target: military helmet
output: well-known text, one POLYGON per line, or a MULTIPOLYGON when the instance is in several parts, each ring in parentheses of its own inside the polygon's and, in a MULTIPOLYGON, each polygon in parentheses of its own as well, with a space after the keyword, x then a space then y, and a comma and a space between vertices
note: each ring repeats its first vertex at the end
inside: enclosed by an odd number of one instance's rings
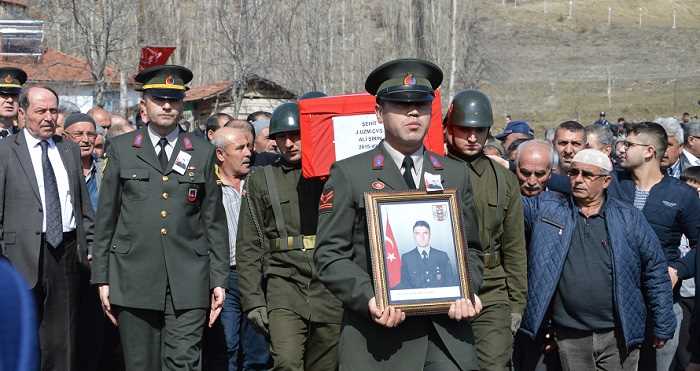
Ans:
POLYGON ((285 103, 277 107, 273 112, 270 121, 269 138, 273 138, 278 134, 299 131, 300 129, 300 117, 298 103, 285 103))
POLYGON ((488 128, 493 125, 493 116, 491 104, 487 96, 481 92, 476 90, 466 90, 458 93, 453 99, 448 110, 445 120, 445 124, 463 127, 477 127, 488 128))

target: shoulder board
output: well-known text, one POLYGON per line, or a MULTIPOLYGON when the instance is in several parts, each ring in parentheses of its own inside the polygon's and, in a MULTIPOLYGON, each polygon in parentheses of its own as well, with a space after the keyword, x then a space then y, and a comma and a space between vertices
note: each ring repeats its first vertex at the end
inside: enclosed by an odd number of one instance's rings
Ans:
POLYGON ((435 155, 431 153, 430 152, 429 157, 430 161, 434 169, 444 169, 444 166, 442 160, 440 159, 435 155))
POLYGON ((134 139, 132 145, 132 146, 136 148, 140 148, 143 146, 144 136, 143 132, 141 132, 139 131, 134 137, 134 139))
POLYGON ((186 151, 192 151, 193 147, 192 140, 189 133, 185 133, 181 135, 182 144, 182 148, 186 151))
POLYGON ((383 169, 385 160, 384 155, 380 153, 380 154, 375 155, 372 160, 372 169, 375 170, 379 170, 383 169))

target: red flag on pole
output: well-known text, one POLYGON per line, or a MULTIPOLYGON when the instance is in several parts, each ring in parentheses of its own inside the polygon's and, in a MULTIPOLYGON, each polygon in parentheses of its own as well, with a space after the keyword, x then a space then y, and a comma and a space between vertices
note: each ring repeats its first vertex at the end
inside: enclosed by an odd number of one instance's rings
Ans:
POLYGON ((386 268, 388 279, 389 289, 394 288, 401 282, 401 259, 393 233, 387 217, 387 221, 385 237, 385 252, 386 268))
POLYGON ((141 55, 139 65, 139 71, 149 67, 165 64, 176 48, 174 47, 152 46, 146 46, 141 49, 141 55))

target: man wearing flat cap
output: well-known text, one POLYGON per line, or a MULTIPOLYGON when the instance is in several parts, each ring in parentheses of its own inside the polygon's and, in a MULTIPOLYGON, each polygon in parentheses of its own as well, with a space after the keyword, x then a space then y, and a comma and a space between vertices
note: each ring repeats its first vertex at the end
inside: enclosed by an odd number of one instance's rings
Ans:
POLYGON ((19 130, 17 117, 19 108, 19 96, 22 90, 23 85, 27 79, 27 75, 22 69, 11 67, 2 67, 0 70, 0 140, 12 134, 16 134, 19 130))
POLYGON ((425 190, 424 174, 440 177, 443 187, 457 189, 464 232, 464 239, 468 248, 470 291, 478 292, 481 282, 482 265, 479 255, 481 247, 468 172, 463 164, 426 150, 422 144, 430 121, 434 92, 442 81, 442 71, 433 63, 416 59, 400 59, 385 63, 371 73, 366 82, 366 91, 376 96, 376 112, 378 121, 384 125, 385 140, 372 150, 335 163, 321 197, 316 247, 314 258, 319 277, 329 290, 342 301, 345 310, 338 354, 341 370, 479 370, 469 319, 478 314, 481 306, 478 297, 457 299, 451 306, 447 314, 406 317, 402 311, 390 306, 380 310, 375 298, 371 272, 366 213, 363 194, 374 190, 393 191, 425 190))
POLYGON ((115 137, 108 148, 98 205, 97 234, 92 263, 92 283, 98 286, 102 307, 107 317, 119 327, 127 370, 199 370, 202 337, 207 310, 211 305, 210 327, 222 309, 229 262, 227 227, 221 192, 214 173, 215 148, 202 139, 180 131, 178 124, 182 113, 186 85, 192 78, 192 72, 181 66, 165 65, 145 69, 134 78, 143 85, 140 106, 146 126, 136 131, 115 137))
MULTIPOLYGON (((585 149, 576 153, 567 172, 569 177, 572 191, 571 195, 546 191, 535 197, 523 198, 526 233, 530 236, 528 256, 528 299, 520 329, 521 333, 534 339, 541 333, 547 320, 552 323, 563 368, 567 370, 636 370, 647 323, 660 345, 673 337, 676 321, 672 307, 672 291, 665 256, 658 238, 642 213, 634 207, 606 195, 611 181, 612 163, 605 153, 592 149, 585 149)), ((531 365, 520 365, 519 369, 531 369, 531 365)))

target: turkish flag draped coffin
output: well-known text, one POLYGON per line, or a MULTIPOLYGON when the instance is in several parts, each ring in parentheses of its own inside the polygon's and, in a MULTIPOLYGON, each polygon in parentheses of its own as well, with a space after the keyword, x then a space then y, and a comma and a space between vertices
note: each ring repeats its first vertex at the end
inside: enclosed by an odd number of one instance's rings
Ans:
MULTIPOLYGON (((383 124, 377 122, 375 111, 375 96, 364 93, 301 100, 299 103, 302 147, 302 168, 303 176, 307 178, 322 177, 329 175, 331 165, 335 162, 372 149, 384 138, 383 124)), ((444 155, 444 146, 441 122, 442 118, 439 88, 433 102, 431 122, 424 143, 427 149, 439 154, 444 155)))

